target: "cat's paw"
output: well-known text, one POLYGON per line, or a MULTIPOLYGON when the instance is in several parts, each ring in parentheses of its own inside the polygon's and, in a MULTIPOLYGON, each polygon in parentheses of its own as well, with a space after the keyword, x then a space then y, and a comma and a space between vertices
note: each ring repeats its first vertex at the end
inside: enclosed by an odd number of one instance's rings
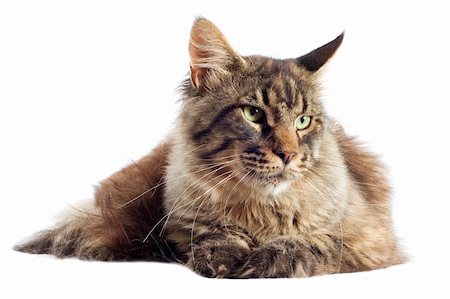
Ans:
POLYGON ((189 259, 187 265, 194 271, 203 276, 211 278, 222 278, 224 277, 229 278, 236 277, 237 270, 241 268, 247 257, 250 251, 247 249, 242 247, 231 245, 212 245, 209 244, 201 246, 194 246, 189 256, 189 259))
POLYGON ((292 277, 294 276, 296 263, 294 254, 286 247, 273 245, 267 245, 253 249, 247 260, 238 272, 238 278, 279 278, 292 277))

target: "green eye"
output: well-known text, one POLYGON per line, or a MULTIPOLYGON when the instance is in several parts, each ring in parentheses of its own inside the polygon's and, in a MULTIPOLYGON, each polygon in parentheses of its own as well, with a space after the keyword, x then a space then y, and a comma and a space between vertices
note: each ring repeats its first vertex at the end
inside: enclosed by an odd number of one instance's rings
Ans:
POLYGON ((244 106, 243 109, 244 114, 247 120, 251 121, 252 122, 257 122, 262 119, 262 118, 264 114, 262 110, 256 107, 252 106, 244 106))
POLYGON ((300 116, 296 119, 295 124, 296 129, 300 130, 304 130, 304 129, 308 128, 311 122, 311 117, 309 116, 300 116))

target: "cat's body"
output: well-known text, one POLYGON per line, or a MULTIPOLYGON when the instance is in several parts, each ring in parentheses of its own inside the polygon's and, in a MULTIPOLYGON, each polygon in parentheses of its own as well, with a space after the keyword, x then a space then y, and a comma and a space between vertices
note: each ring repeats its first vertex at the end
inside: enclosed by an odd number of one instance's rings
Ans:
POLYGON ((152 153, 108 178, 98 187, 94 203, 81 211, 74 211, 53 229, 39 234, 17 248, 23 251, 102 260, 141 259, 183 262, 202 275, 213 277, 301 277, 322 274, 376 269, 403 262, 403 258, 392 230, 388 185, 385 178, 385 172, 375 157, 349 138, 338 124, 326 116, 320 101, 317 72, 333 54, 342 41, 342 36, 322 47, 298 59, 278 60, 256 56, 242 57, 233 50, 218 29, 206 19, 198 19, 193 26, 190 43, 191 79, 183 83, 183 108, 177 122, 176 130, 152 153))

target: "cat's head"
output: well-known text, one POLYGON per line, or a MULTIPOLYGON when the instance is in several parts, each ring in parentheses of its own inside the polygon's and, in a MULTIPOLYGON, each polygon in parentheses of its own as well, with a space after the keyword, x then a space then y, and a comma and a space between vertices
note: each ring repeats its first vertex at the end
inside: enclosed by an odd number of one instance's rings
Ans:
POLYGON ((301 178, 304 172, 310 171, 320 157, 322 140, 326 123, 326 116, 322 106, 319 93, 318 72, 337 50, 343 39, 343 34, 327 44, 299 58, 281 60, 258 56, 240 56, 230 45, 218 28, 208 20, 201 18, 195 21, 192 28, 189 46, 190 62, 190 79, 183 84, 183 106, 179 124, 182 128, 184 138, 193 159, 192 164, 199 169, 203 168, 222 176, 273 194, 283 191, 291 182, 301 178))

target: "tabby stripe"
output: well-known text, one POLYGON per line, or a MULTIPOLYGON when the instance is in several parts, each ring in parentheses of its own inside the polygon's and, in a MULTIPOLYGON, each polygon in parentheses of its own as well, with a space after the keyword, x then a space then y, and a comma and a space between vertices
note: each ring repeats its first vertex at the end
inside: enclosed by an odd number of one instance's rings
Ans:
POLYGON ((225 138, 224 140, 219 146, 212 150, 206 153, 201 155, 201 158, 204 159, 209 159, 220 152, 225 150, 230 147, 230 146, 233 142, 236 139, 229 138, 225 138))
POLYGON ((299 145, 303 145, 308 144, 306 145, 311 146, 314 141, 315 141, 314 137, 317 136, 318 132, 319 131, 315 130, 308 133, 300 139, 298 141, 299 145))
POLYGON ((284 96, 285 96, 283 91, 278 84, 272 87, 272 89, 276 97, 275 101, 278 102, 282 102, 284 100, 284 96))
POLYGON ((263 89, 262 92, 263 99, 263 103, 267 106, 269 106, 269 100, 268 93, 267 89, 263 89))
POLYGON ((258 100, 258 96, 256 95, 251 95, 249 98, 250 101, 253 102, 258 103, 259 101, 258 100))
POLYGON ((292 108, 295 102, 295 96, 294 91, 293 91, 291 82, 288 82, 285 87, 286 98, 286 102, 289 108, 292 108))
POLYGON ((268 168, 263 164, 260 163, 247 160, 245 160, 242 162, 246 165, 244 166, 248 166, 257 167, 255 168, 262 170, 260 169, 264 170, 268 168))
POLYGON ((273 119, 275 123, 276 124, 280 122, 282 118, 283 113, 281 111, 278 105, 272 108, 273 111, 272 112, 273 119))
POLYGON ((235 109, 241 105, 233 104, 235 105, 230 105, 221 110, 215 117, 212 122, 208 125, 208 127, 197 132, 192 135, 193 139, 197 141, 201 140, 202 139, 208 135, 216 125, 220 122, 231 112, 235 109))
POLYGON ((268 125, 263 125, 261 130, 261 134, 263 138, 267 140, 273 135, 273 131, 271 127, 268 125))
POLYGON ((256 162, 262 164, 267 164, 270 162, 267 160, 262 158, 258 158, 253 156, 247 157, 244 156, 244 157, 246 160, 256 162))
POLYGON ((317 261, 324 263, 327 258, 323 252, 316 246, 315 245, 311 245, 309 248, 309 250, 313 256, 314 256, 317 261))
POLYGON ((305 96, 302 96, 303 105, 302 110, 302 114, 305 113, 308 107, 307 101, 305 96))
POLYGON ((254 147, 250 147, 246 149, 244 153, 260 155, 264 155, 264 156, 266 155, 262 152, 261 151, 259 147, 255 146, 254 147))

